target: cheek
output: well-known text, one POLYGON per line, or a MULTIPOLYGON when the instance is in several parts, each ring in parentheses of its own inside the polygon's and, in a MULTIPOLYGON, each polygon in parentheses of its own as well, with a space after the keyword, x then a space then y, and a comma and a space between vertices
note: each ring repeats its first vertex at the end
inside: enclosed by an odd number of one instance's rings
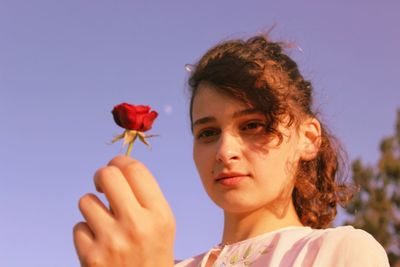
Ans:
POLYGON ((268 187, 271 191, 280 190, 283 185, 290 181, 293 175, 293 162, 291 158, 290 160, 289 154, 291 154, 290 150, 281 147, 282 150, 278 149, 270 149, 267 154, 258 153, 258 156, 250 159, 250 162, 252 162, 254 172, 256 176, 259 180, 263 187, 268 187))
POLYGON ((210 151, 210 148, 205 148, 204 146, 198 147, 195 146, 193 150, 193 156, 196 167, 202 184, 204 189, 211 198, 212 198, 212 194, 210 190, 212 185, 213 177, 213 163, 214 165, 212 154, 211 156, 212 151, 210 151))
POLYGON ((207 148, 195 145, 194 144, 193 151, 193 158, 197 169, 202 179, 209 172, 211 172, 210 162, 211 156, 207 148))

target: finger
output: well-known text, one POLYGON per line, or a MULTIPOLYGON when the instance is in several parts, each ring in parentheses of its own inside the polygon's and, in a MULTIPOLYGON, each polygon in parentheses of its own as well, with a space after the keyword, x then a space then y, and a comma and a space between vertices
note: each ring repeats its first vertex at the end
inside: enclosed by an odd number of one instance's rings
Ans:
POLYGON ((142 208, 138 202, 129 185, 124 175, 117 167, 113 166, 107 166, 102 168, 97 171, 94 177, 94 181, 96 188, 99 192, 103 192, 108 200, 112 211, 118 219, 127 214, 137 213, 142 208))
POLYGON ((80 259, 85 258, 85 256, 92 247, 94 243, 94 236, 88 225, 84 222, 79 222, 81 223, 76 224, 73 229, 73 233, 74 245, 79 258, 80 259))
POLYGON ((115 166, 119 168, 123 173, 129 183, 130 187, 139 203, 145 208, 152 209, 159 209, 163 210, 169 207, 159 186, 156 180, 150 172, 145 166, 145 165, 138 161, 126 156, 118 156, 109 162, 109 166, 115 166))
POLYGON ((79 203, 79 208, 82 214, 86 221, 88 226, 94 235, 95 237, 100 236, 105 229, 112 224, 114 220, 112 216, 107 208, 100 200, 96 195, 92 194, 87 194, 80 198, 79 203))

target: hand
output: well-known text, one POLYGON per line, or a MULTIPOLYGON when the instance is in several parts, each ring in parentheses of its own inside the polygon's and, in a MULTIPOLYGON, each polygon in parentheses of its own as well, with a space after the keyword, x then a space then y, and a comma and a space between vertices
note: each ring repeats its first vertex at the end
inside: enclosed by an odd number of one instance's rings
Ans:
POLYGON ((115 267, 126 266, 133 267, 137 266, 144 267, 169 267, 174 265, 173 246, 175 235, 175 221, 172 212, 155 179, 146 167, 140 162, 125 156, 117 156, 105 167, 99 169, 94 176, 94 183, 98 192, 104 193, 110 204, 110 210, 105 206, 95 194, 87 194, 79 199, 79 208, 86 221, 74 225, 74 243, 82 267, 115 267))

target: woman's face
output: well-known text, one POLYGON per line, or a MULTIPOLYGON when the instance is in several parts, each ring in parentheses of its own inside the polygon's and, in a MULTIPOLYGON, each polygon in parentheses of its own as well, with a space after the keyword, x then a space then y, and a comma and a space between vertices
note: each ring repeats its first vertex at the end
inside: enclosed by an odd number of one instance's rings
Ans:
POLYGON ((193 151, 194 160, 206 192, 215 203, 228 212, 247 212, 264 207, 274 210, 287 205, 291 199, 291 195, 293 187, 293 179, 298 159, 298 136, 294 128, 277 127, 284 137, 279 145, 279 139, 266 134, 264 127, 266 123, 264 115, 232 97, 219 93, 211 85, 203 83, 199 87, 194 99, 192 110, 193 132, 194 136, 193 151))

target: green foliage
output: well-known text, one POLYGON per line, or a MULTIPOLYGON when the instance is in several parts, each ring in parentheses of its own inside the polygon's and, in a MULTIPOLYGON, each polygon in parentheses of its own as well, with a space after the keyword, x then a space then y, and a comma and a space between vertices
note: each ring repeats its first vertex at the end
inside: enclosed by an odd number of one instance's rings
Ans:
POLYGON ((360 190, 351 203, 346 207, 346 211, 350 214, 350 219, 344 224, 350 224, 357 228, 361 228, 372 234, 388 253, 391 265, 400 260, 400 108, 397 113, 397 119, 395 127, 395 134, 382 140, 380 146, 380 158, 375 166, 366 166, 359 158, 352 163, 352 170, 353 180, 360 190))

